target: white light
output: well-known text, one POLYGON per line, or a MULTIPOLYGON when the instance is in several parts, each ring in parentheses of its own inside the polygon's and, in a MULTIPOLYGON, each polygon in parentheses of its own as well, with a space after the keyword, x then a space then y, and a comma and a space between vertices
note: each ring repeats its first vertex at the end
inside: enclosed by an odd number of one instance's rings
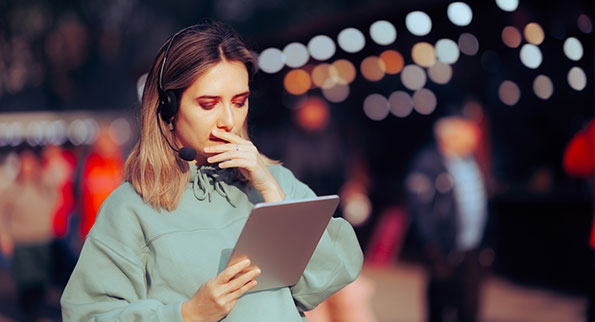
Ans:
POLYGON ((421 11, 413 11, 406 16, 406 26, 410 33, 417 36, 424 36, 428 34, 431 30, 432 26, 432 22, 429 16, 425 13, 421 11))
POLYGON ((306 46, 298 42, 294 42, 289 44, 283 49, 283 53, 286 59, 285 64, 289 67, 293 68, 297 68, 301 67, 306 64, 310 57, 306 46))
POLYGON ((412 112, 413 108, 413 102, 411 96, 407 93, 403 91, 396 91, 391 94, 389 98, 390 110, 392 114, 398 117, 402 118, 408 116, 412 112))
POLYGON ((363 109, 366 116, 373 120, 378 121, 385 119, 389 112, 389 104, 386 98, 379 94, 370 94, 365 100, 363 109))
POLYGON ((258 60, 259 69, 267 73, 272 74, 279 72, 284 66, 285 62, 285 58, 283 54, 279 49, 275 48, 267 48, 259 55, 258 60))
POLYGON ((579 67, 574 67, 570 69, 570 70, 567 77, 569 85, 575 90, 578 91, 582 91, 586 86, 586 76, 583 70, 579 67))
POLYGON ((131 128, 129 123, 126 119, 122 118, 116 118, 110 125, 109 130, 109 134, 113 141, 119 145, 126 143, 130 139, 131 133, 131 128))
POLYGON ((447 15, 452 23, 458 26, 466 26, 470 24, 472 20, 473 14, 471 9, 466 3, 460 2, 454 2, 449 5, 447 11, 447 15))
POLYGON ((361 225, 367 221, 371 212, 372 207, 371 203, 369 199, 366 195, 359 193, 350 196, 345 203, 343 211, 343 214, 346 220, 348 220, 353 226, 357 226, 361 225))
POLYGON ((542 61, 542 55, 540 49, 536 45, 530 44, 526 44, 522 46, 520 53, 520 58, 523 64, 528 68, 535 69, 541 65, 542 61))
POLYGON ((373 41, 380 45, 387 45, 391 44, 395 41, 397 36, 397 32, 393 24, 389 22, 384 20, 379 20, 381 21, 377 21, 370 26, 370 35, 373 41))
POLYGON ((499 8, 504 11, 511 12, 517 9, 519 2, 518 0, 496 0, 496 3, 499 8))
POLYGON ((146 81, 147 79, 148 73, 144 73, 138 78, 136 86, 137 88, 137 95, 139 102, 142 102, 142 98, 146 81))
POLYGON ((83 121, 83 122, 87 128, 87 135, 83 142, 83 143, 87 144, 91 144, 95 142, 99 134, 99 124, 93 119, 88 118, 84 120, 83 121))
POLYGON ((308 44, 308 50, 311 56, 316 59, 320 61, 326 60, 330 58, 335 54, 336 48, 335 44, 332 39, 325 35, 318 35, 311 39, 308 44))
POLYGON ((26 132, 26 140, 29 145, 34 147, 40 144, 42 140, 43 136, 43 130, 41 124, 37 122, 32 122, 27 125, 26 132))
POLYGON ((436 56, 439 61, 446 64, 454 64, 458 60, 459 56, 459 48, 457 44, 453 40, 447 39, 441 39, 436 43, 435 48, 436 56))
POLYGON ((353 28, 347 28, 339 33, 338 38, 338 43, 341 48, 346 52, 351 53, 355 53, 360 51, 364 48, 365 44, 365 38, 362 32, 357 29, 353 28))
POLYGON ((411 64, 404 67, 401 73, 401 81, 405 87, 411 90, 417 90, 422 88, 425 84, 427 80, 426 75, 423 69, 416 65, 411 64))
POLYGON ((23 125, 19 122, 14 122, 9 125, 8 125, 6 133, 7 133, 7 140, 9 145, 12 146, 17 146, 23 142, 24 140, 24 129, 23 125))
POLYGON ((577 61, 581 59, 583 55, 583 48, 580 42, 577 38, 571 37, 570 37, 565 40, 563 47, 563 50, 566 56, 570 59, 574 61, 577 61))

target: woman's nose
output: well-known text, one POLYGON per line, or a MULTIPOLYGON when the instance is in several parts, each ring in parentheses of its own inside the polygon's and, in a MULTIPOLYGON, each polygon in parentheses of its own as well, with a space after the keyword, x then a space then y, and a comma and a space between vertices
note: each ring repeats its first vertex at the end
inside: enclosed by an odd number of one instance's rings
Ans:
POLYGON ((234 124, 234 118, 232 108, 230 104, 224 104, 221 110, 220 111, 217 126, 228 131, 232 129, 234 124))

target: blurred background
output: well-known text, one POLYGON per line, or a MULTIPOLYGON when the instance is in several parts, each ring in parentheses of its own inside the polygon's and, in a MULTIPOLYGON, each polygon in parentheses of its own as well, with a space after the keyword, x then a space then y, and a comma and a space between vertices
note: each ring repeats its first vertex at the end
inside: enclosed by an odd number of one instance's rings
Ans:
POLYGON ((311 315, 311 321, 423 321, 427 320, 426 286, 435 274, 419 226, 415 200, 433 200, 458 186, 456 175, 431 177, 416 170, 419 153, 438 134, 435 121, 454 116, 470 121, 474 130, 461 136, 471 139, 485 202, 478 258, 483 274, 478 316, 480 321, 586 321, 594 286, 594 242, 590 240, 594 214, 595 129, 593 1, 481 0, 463 1, 313 0, 141 1, 136 0, 38 1, 3 0, 0 4, 0 243, 0 321, 31 320, 27 311, 42 302, 41 319, 60 321, 59 298, 101 201, 122 181, 122 164, 138 136, 137 115, 144 76, 161 44, 174 32, 209 16, 234 26, 258 55, 259 71, 251 86, 249 126, 252 139, 263 154, 280 161, 319 195, 340 194, 343 199, 338 213, 353 224, 367 259, 361 279, 322 312, 311 315), (11 267, 32 267, 34 262, 16 256, 19 242, 37 242, 44 245, 43 285, 27 286, 11 267))

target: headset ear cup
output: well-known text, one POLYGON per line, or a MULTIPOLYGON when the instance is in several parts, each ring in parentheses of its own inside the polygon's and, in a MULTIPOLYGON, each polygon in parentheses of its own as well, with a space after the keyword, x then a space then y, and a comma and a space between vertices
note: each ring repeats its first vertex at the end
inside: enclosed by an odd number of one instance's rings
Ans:
POLYGON ((169 116, 170 121, 177 114, 179 106, 178 97, 178 95, 173 91, 170 90, 166 92, 166 93, 169 103, 169 110, 171 114, 169 116))
POLYGON ((159 112, 163 121, 167 123, 167 124, 171 123, 172 119, 176 114, 178 109, 178 102, 177 95, 172 91, 167 91, 160 96, 159 108, 159 112))

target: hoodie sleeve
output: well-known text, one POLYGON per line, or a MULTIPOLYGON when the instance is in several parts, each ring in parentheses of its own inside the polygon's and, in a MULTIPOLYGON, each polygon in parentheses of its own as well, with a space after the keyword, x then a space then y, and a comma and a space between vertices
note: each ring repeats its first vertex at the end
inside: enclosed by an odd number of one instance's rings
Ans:
POLYGON ((144 236, 133 210, 125 205, 117 190, 106 201, 98 213, 96 222, 86 240, 76 266, 61 298, 63 321, 182 321, 181 312, 181 302, 166 305, 156 300, 147 298, 147 283, 145 271, 144 236))
MULTIPOLYGON (((342 218, 332 218, 302 276, 296 285, 290 288, 299 311, 306 311, 311 310, 335 293, 356 279, 361 270, 363 262, 363 255, 354 231, 350 224, 342 218)), ((296 179, 290 171, 280 165, 277 170, 277 179, 286 195, 286 200, 293 200, 316 197, 314 193, 308 186, 296 179)))

